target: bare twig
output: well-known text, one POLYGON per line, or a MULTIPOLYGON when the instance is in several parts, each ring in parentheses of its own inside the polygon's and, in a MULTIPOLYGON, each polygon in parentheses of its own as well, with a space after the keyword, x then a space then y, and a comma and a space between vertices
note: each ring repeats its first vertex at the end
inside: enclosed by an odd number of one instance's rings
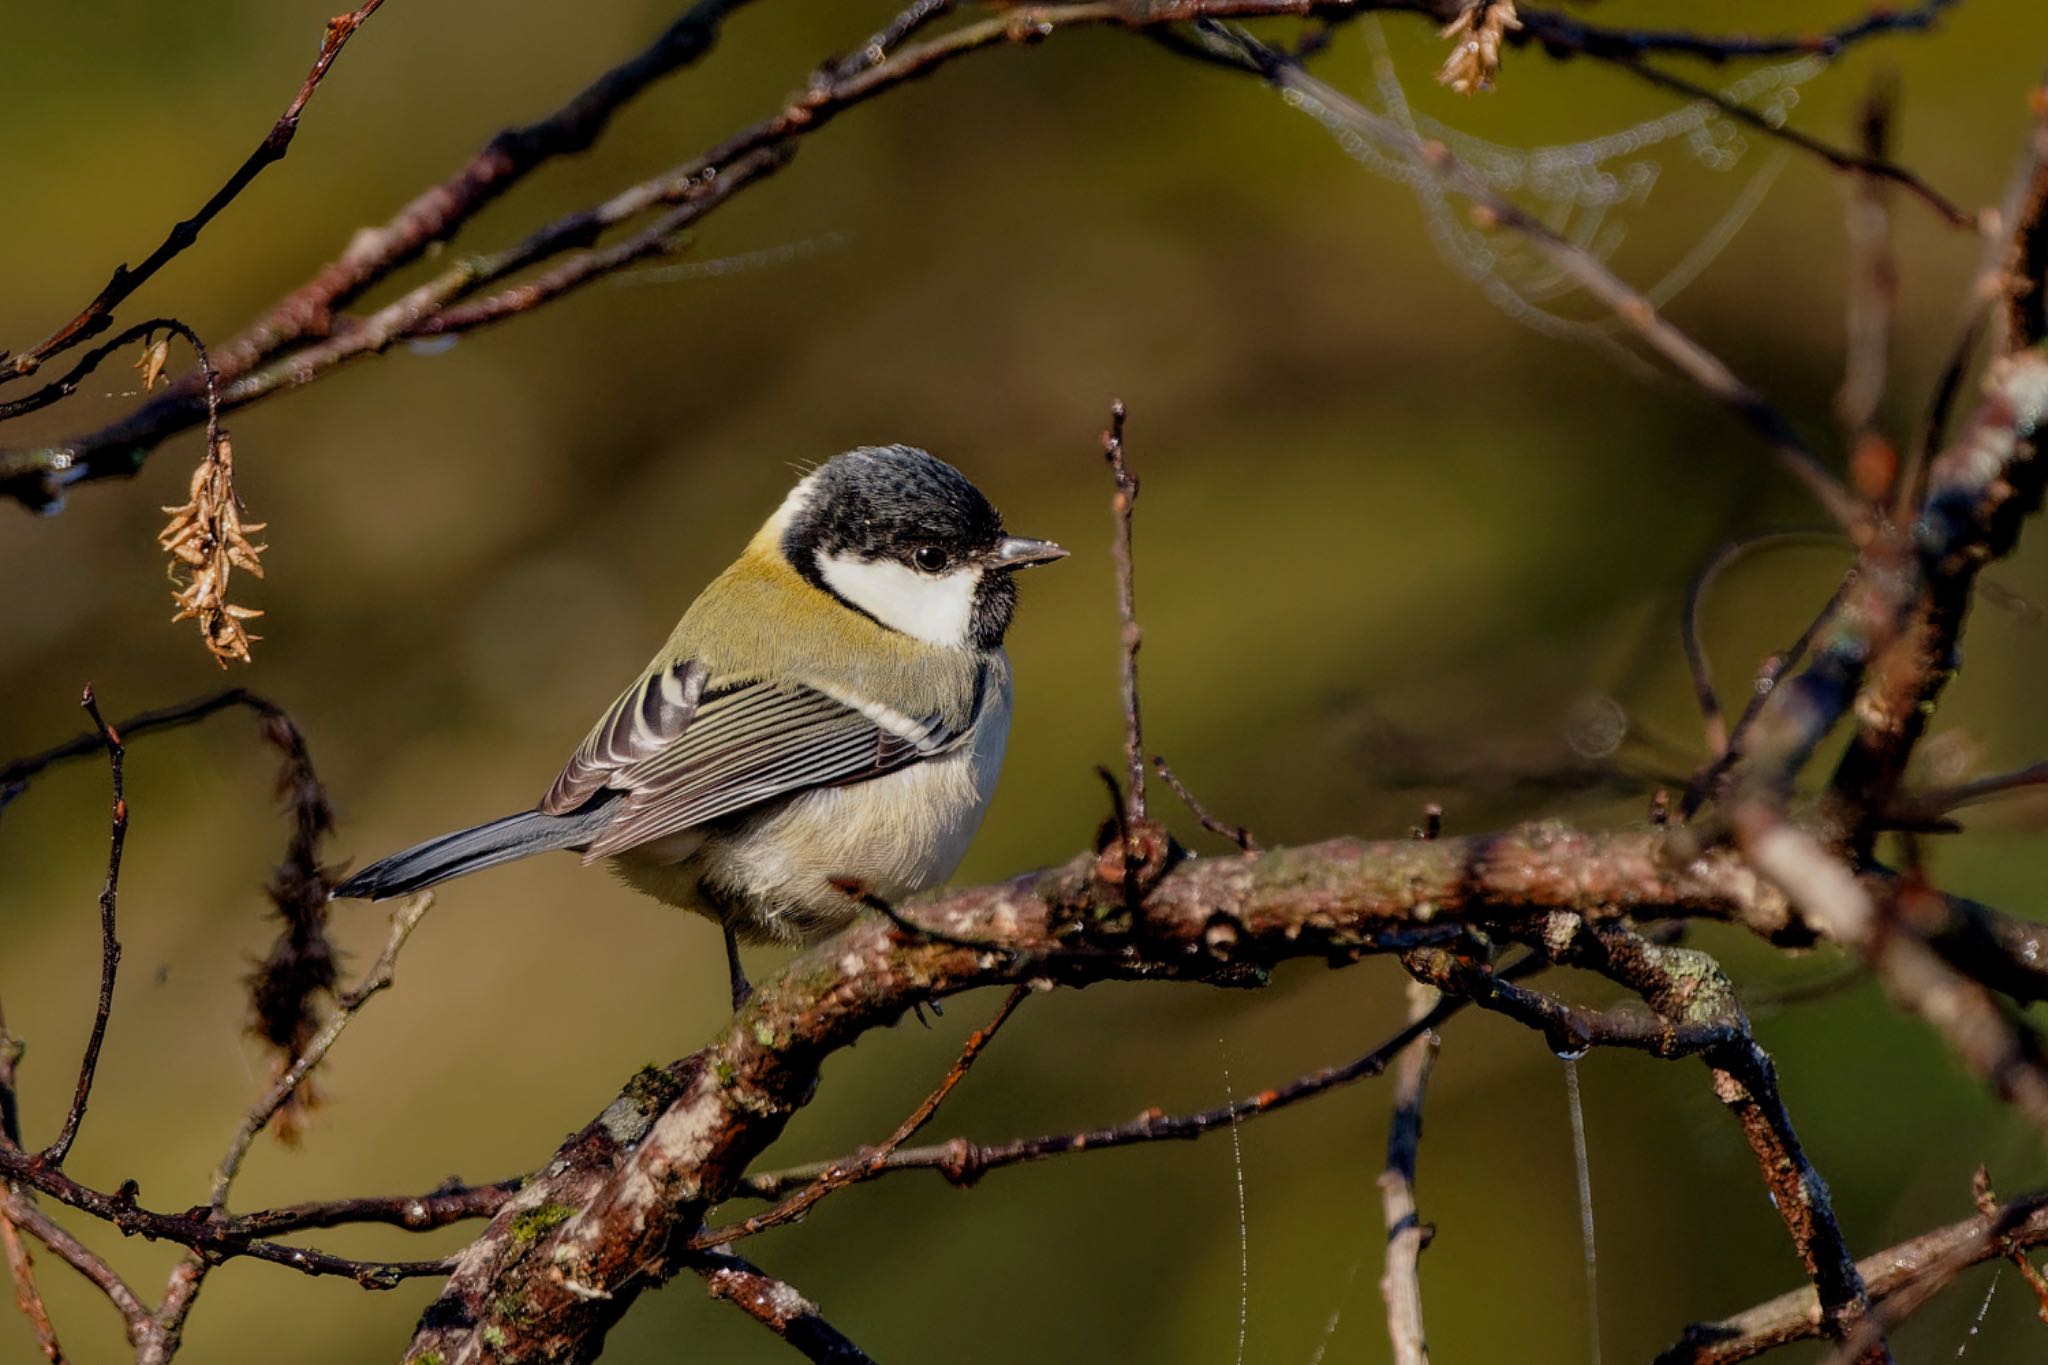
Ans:
POLYGON ((697 1251, 688 1258, 689 1267, 704 1278, 709 1296, 734 1304, 792 1346, 808 1360, 824 1365, 874 1365, 869 1356, 821 1315, 816 1305, 787 1283, 772 1276, 741 1257, 723 1251, 697 1251))
POLYGON ((1516 41, 1540 44, 1549 50, 1580 54, 1609 60, 1663 53, 1716 63, 1756 58, 1813 55, 1837 57, 1853 46, 1883 34, 1926 31, 1960 0, 1928 0, 1907 9, 1877 4, 1857 18, 1828 31, 1765 36, 1723 35, 1608 27, 1582 22, 1561 12, 1523 10, 1524 28, 1516 41))
POLYGON ((1162 755, 1153 755, 1152 765, 1159 776, 1196 818, 1204 829, 1234 844, 1243 852, 1257 852, 1261 846, 1251 831, 1243 825, 1232 825, 1213 815, 1177 775, 1162 755))
POLYGON ((524 1176, 473 1186, 454 1179, 421 1195, 358 1197, 283 1206, 225 1218, 224 1225, 237 1235, 272 1237, 298 1231, 364 1224, 388 1225, 411 1231, 425 1231, 463 1221, 490 1217, 524 1184, 524 1176))
POLYGON ((8 1222, 35 1237, 53 1254, 101 1290, 122 1318, 130 1343, 140 1345, 149 1331, 149 1314, 135 1293, 108 1263, 41 1211, 18 1189, 11 1189, 0 1200, 8 1222))
POLYGON ((14 1288, 16 1305, 27 1320, 36 1337, 39 1350, 50 1365, 60 1365, 66 1359, 37 1282, 32 1258, 9 1214, 13 1198, 10 1186, 10 1197, 0 1205, 0 1251, 4 1253, 14 1288))
POLYGON ((1122 699, 1128 784, 1127 817, 1134 823, 1147 817, 1142 727, 1140 718, 1137 656, 1142 644, 1142 630, 1135 615, 1132 519, 1140 482, 1125 460, 1124 433, 1126 410, 1121 400, 1112 402, 1110 424, 1101 437, 1102 449, 1113 479, 1112 509, 1115 531, 1112 548, 1120 623, 1120 694, 1122 699))
MULTIPOLYGON (((1378 1076, 1414 1041, 1439 1028, 1470 1002, 1460 997, 1444 997, 1422 1016, 1357 1058, 1342 1064, 1321 1068, 1229 1104, 1202 1111, 1171 1116, 1154 1106, 1124 1124, 982 1144, 956 1138, 941 1144, 895 1151, 868 1179, 898 1170, 934 1169, 956 1186, 971 1186, 990 1170, 1076 1152, 1106 1150, 1161 1140, 1187 1140, 1279 1110, 1353 1081, 1378 1076)), ((853 1157, 743 1177, 734 1194, 774 1199, 815 1179, 821 1172, 854 1159, 853 1157)), ((1548 965, 1533 956, 1500 971, 1503 979, 1513 980, 1548 965)))
POLYGON ((1881 146, 1858 152, 1839 147, 1771 119, 1735 99, 1635 57, 1615 57, 1613 63, 1650 84, 1690 99, 1710 103, 1724 114, 1750 128, 1795 147, 1838 169, 1865 181, 1878 181, 1897 185, 1927 205, 1951 227, 1974 231, 1979 227, 1979 217, 1963 209, 1915 173, 1888 159, 1881 146))
POLYGON ((1768 659, 1753 683, 1749 700, 1729 733, 1723 751, 1691 777, 1680 805, 1680 814, 1689 820, 1745 754, 1745 743, 1784 676, 1802 660, 1813 642, 1831 621, 1857 580, 1853 568, 1839 583, 1829 599, 1789 647, 1768 659))
MULTIPOLYGON (((2048 1279, 2032 1261, 2024 1247, 2010 1243, 2010 1239, 2000 1238, 2007 1241, 2006 1251, 2008 1258, 2016 1267, 2035 1296, 2037 1303, 2037 1315, 2044 1323, 2048 1323, 2048 1279)), ((1998 1224, 2003 1210, 1992 1188, 1988 1168, 1981 1163, 1973 1175, 1972 1186, 1973 1199, 1980 1214, 1998 1224)))
POLYGON ((95 1012, 72 1101, 58 1136, 42 1153, 42 1161, 54 1167, 61 1167, 73 1144, 86 1110, 109 1020, 121 951, 116 935, 116 908, 122 859, 128 824, 123 778, 124 747, 120 734, 103 721, 92 686, 86 685, 81 703, 94 723, 109 760, 112 790, 111 832, 105 879, 99 901, 102 949, 99 993, 95 1012))
POLYGON ((804 1186, 769 1209, 733 1224, 694 1235, 688 1244, 695 1250, 715 1248, 804 1217, 815 1204, 838 1189, 869 1179, 883 1168, 902 1144, 923 1127, 962 1080, 985 1047, 1030 992, 1028 986, 1013 987, 987 1025, 969 1035, 955 1063, 937 1085, 879 1146, 865 1149, 846 1162, 829 1165, 804 1186))
POLYGON ((35 346, 13 357, 0 374, 0 383, 33 373, 43 361, 94 335, 108 325, 114 310, 172 259, 195 242, 206 225, 254 180, 263 169, 286 156, 305 108, 354 32, 381 6, 384 0, 366 0, 358 9, 329 19, 318 56, 299 91, 255 150, 193 216, 176 224, 158 247, 137 267, 119 266, 97 296, 72 319, 35 346))
MULTIPOLYGON (((1440 1041, 1434 1031, 1425 1031, 1402 1051, 1396 1064, 1392 1115, 1388 1133, 1385 1168, 1378 1179, 1387 1238, 1384 1269, 1380 1283, 1395 1365, 1426 1365, 1429 1359, 1419 1276, 1419 1258, 1431 1239, 1433 1230, 1419 1220, 1415 1191, 1416 1168, 1422 1129, 1422 1101, 1440 1041)), ((1412 980, 1408 987, 1410 1022, 1425 1020, 1438 1008, 1442 996, 1433 988, 1412 980)))
MULTIPOLYGON (((136 713, 114 726, 125 742, 131 742, 142 734, 183 727, 231 707, 247 707, 266 719, 285 714, 277 704, 237 686, 177 704, 136 713)), ((105 746, 97 730, 89 730, 44 751, 0 764, 0 809, 22 792, 29 782, 49 768, 68 760, 98 754, 105 746)))
MULTIPOLYGON (((1990 1216, 1984 1214, 1928 1232, 1858 1262, 1874 1302, 1887 1310, 1901 1294, 1923 1303, 1930 1294, 1929 1286, 1940 1287, 1971 1266, 2008 1255, 2008 1250, 2048 1244, 2048 1193, 2017 1198, 1990 1216)), ((1690 1325, 1679 1341, 1657 1356, 1657 1365, 1734 1365, 1791 1342, 1815 1338, 1822 1334, 1812 1287, 1791 1292, 1723 1320, 1690 1325)))
MULTIPOLYGON (((1837 544, 1840 536, 1821 530, 1795 529, 1763 532, 1725 543, 1698 569, 1688 583, 1681 610, 1681 638, 1706 733, 1708 753, 1721 758, 1731 753, 1731 738, 1712 677, 1711 661, 1704 642, 1700 621, 1703 601, 1719 575, 1753 552, 1799 544, 1837 544)), ((1794 658, 1803 650, 1803 641, 1779 658, 1794 658)))
POLYGON ((1895 798, 1883 813, 1881 820, 1887 827, 1914 830, 1944 827, 1947 817, 1960 808, 2048 785, 2048 761, 2011 772, 1996 774, 1961 783, 1905 793, 1895 798))
POLYGON ((209 1202, 212 1209, 223 1210, 231 1185, 254 1139, 293 1095, 369 999, 391 985, 396 957, 433 902, 433 894, 424 891, 401 902, 391 912, 391 931, 383 949, 356 987, 341 996, 331 1017, 244 1116, 213 1176, 209 1202))

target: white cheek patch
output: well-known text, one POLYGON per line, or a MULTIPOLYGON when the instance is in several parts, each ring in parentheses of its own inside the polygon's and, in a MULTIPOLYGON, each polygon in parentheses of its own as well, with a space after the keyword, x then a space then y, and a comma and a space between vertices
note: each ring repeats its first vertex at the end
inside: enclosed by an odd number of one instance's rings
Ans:
POLYGON ((891 560, 864 561, 852 557, 818 555, 820 573, 833 591, 887 627, 931 644, 961 648, 969 642, 975 596, 981 570, 964 568, 933 576, 891 560))

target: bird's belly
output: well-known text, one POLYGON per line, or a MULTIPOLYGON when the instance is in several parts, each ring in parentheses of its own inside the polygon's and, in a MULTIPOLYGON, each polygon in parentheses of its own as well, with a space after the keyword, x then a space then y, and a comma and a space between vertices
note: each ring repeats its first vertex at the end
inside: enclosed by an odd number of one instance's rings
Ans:
POLYGON ((706 882, 744 907, 737 930, 763 938, 803 942, 837 931, 858 913, 857 903, 833 883, 851 881, 886 900, 895 901, 944 882, 958 866, 978 828, 994 784, 996 764, 977 765, 975 749, 967 748, 861 784, 810 791, 730 833, 709 838, 696 859, 706 882))

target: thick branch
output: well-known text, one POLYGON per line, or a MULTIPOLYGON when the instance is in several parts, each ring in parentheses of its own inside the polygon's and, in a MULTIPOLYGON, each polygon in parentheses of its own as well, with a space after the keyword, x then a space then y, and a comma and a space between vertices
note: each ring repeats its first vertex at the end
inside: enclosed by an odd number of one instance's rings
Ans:
POLYGON ((1543 907, 1586 913, 1703 914, 1766 922, 1775 908, 1750 874, 1719 854, 1667 868, 1657 856, 1658 835, 1590 837, 1547 826, 1487 838, 1369 844, 1344 839, 1304 849, 1184 863, 1165 875, 1134 910, 1112 894, 1092 900, 1094 861, 957 894, 914 911, 951 941, 915 940, 885 922, 871 919, 805 956, 760 990, 724 1035, 691 1058, 640 1073, 601 1118, 570 1139, 463 1254, 446 1290, 423 1318, 411 1359, 479 1360, 487 1338, 497 1360, 590 1360, 637 1294, 680 1269, 679 1254, 710 1206, 736 1192, 747 1167, 816 1088, 819 1066, 834 1050, 923 1000, 979 986, 1034 980, 1179 979, 1241 985, 1284 957, 1319 956, 1338 962, 1445 939, 1473 923, 1523 923, 1543 907))

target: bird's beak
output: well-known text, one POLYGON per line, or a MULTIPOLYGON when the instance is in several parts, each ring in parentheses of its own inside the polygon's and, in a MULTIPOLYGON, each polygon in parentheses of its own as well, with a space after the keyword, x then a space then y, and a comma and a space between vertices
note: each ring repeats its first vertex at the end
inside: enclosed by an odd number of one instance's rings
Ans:
POLYGON ((997 546, 991 562, 993 567, 1001 569, 1016 569, 1050 562, 1066 557, 1070 552, 1054 542, 1020 537, 1005 537, 997 546))

